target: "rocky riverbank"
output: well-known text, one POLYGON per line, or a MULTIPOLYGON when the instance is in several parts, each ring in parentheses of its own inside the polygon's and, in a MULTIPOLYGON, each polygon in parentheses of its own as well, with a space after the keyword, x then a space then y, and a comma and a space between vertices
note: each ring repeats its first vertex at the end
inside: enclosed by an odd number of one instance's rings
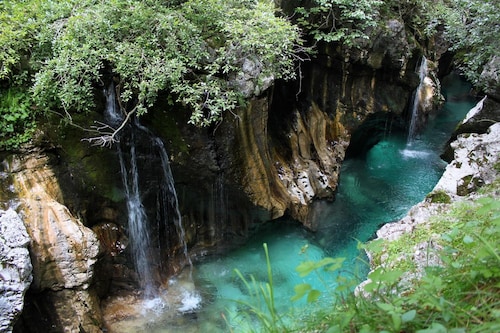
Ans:
MULTIPOLYGON (((432 229, 430 220, 449 211, 455 202, 464 201, 473 201, 481 195, 477 192, 483 187, 494 183, 498 180, 500 172, 500 124, 498 120, 500 113, 500 104, 493 101, 481 100, 458 127, 456 131, 455 140, 450 143, 449 151, 453 151, 453 158, 448 165, 440 180, 426 199, 413 207, 406 216, 397 222, 386 224, 377 231, 377 237, 374 241, 379 241, 383 244, 382 249, 376 253, 367 250, 373 271, 380 267, 390 270, 398 265, 400 261, 411 260, 415 269, 407 271, 402 277, 400 285, 407 285, 411 280, 421 277, 426 267, 440 265, 439 251, 443 248, 440 242, 441 235, 438 231, 426 241, 413 244, 405 244, 413 250, 399 253, 397 258, 391 257, 389 250, 391 243, 422 228, 432 229), (492 124, 485 130, 483 125, 486 120, 492 124), (472 133, 475 128, 480 133, 472 133)), ((498 190, 489 195, 500 197, 498 190)), ((361 286, 371 282, 367 279, 361 286)))

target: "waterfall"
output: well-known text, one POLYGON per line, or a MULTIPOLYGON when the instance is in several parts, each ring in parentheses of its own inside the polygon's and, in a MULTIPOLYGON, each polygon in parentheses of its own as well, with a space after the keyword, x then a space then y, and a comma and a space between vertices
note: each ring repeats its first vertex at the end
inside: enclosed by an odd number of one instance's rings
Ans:
POLYGON ((427 63, 427 59, 423 56, 419 65, 416 70, 419 75, 420 82, 412 97, 412 103, 410 103, 410 107, 409 112, 411 118, 410 119, 407 141, 410 145, 415 138, 417 130, 418 116, 419 116, 418 112, 421 99, 421 93, 424 88, 424 80, 427 75, 428 71, 427 63))
POLYGON ((106 106, 104 115, 106 123, 111 126, 115 126, 120 124, 123 120, 123 116, 118 107, 116 101, 116 97, 115 86, 113 81, 111 81, 107 88, 104 89, 104 94, 106 98, 106 106))
POLYGON ((128 171, 127 170, 125 159, 122 150, 118 144, 118 153, 121 171, 122 179, 125 191, 128 215, 128 230, 134 264, 145 296, 150 297, 154 295, 152 265, 150 261, 150 257, 147 253, 150 247, 150 239, 147 228, 147 216, 143 205, 141 201, 139 187, 139 175, 137 165, 137 159, 135 146, 133 143, 130 148, 130 159, 129 163, 130 167, 128 171))
POLYGON ((173 219, 181 245, 184 257, 192 270, 192 262, 189 256, 186 241, 185 231, 182 225, 182 219, 179 208, 178 201, 173 178, 167 153, 163 143, 159 137, 152 136, 152 141, 159 151, 163 173, 163 181, 161 185, 162 189, 162 199, 170 204, 168 206, 173 208, 173 219))
MULTIPOLYGON (((121 141, 117 145, 118 155, 128 214, 128 232, 131 248, 131 255, 145 298, 152 299, 158 295, 158 291, 155 287, 156 278, 167 268, 162 266, 163 259, 162 254, 173 252, 169 240, 169 220, 175 227, 182 252, 187 264, 192 268, 192 263, 188 253, 185 232, 183 226, 176 192, 167 152, 162 141, 136 119, 133 124, 120 136, 121 141), (149 218, 143 200, 147 193, 156 193, 156 218, 149 218), (144 156, 142 149, 152 148, 151 155, 144 156), (148 184, 141 193, 140 182, 143 177, 142 183, 148 184), (156 228, 157 234, 150 234, 156 228), (159 158, 160 164, 153 161, 159 158), (157 179, 153 184, 152 179, 157 179), (143 169, 147 166, 151 169, 143 169), (156 222, 156 226, 150 225, 156 222)), ((113 83, 104 91, 106 99, 105 121, 111 126, 115 126, 121 123, 124 119, 116 102, 116 96, 113 83)), ((152 202, 147 201, 148 208, 152 202)))

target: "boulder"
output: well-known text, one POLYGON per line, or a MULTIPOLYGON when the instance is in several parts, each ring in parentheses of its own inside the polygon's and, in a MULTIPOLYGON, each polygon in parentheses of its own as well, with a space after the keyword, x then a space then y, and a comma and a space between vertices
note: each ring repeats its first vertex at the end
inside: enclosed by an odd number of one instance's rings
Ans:
POLYGON ((456 141, 452 142, 451 146, 454 152, 454 158, 452 162, 448 164, 444 173, 432 192, 443 191, 452 196, 464 196, 476 191, 479 187, 485 184, 490 183, 495 179, 497 171, 492 166, 499 163, 500 157, 500 123, 496 123, 491 126, 485 134, 478 134, 474 133, 468 134, 462 134, 458 136, 456 141))
POLYGON ((480 84, 484 87, 484 91, 493 98, 498 101, 500 101, 500 56, 494 55, 490 60, 485 66, 482 71, 479 80, 480 84))

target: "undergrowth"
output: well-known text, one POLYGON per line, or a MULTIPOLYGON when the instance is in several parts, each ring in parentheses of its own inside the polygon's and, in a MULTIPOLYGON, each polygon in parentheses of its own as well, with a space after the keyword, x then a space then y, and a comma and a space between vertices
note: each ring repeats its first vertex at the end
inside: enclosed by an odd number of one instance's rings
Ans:
POLYGON ((27 92, 18 88, 8 88, 10 89, 0 91, 0 150, 16 149, 30 140, 35 129, 35 113, 31 106, 31 102, 27 92))
MULTIPOLYGON (((416 268, 410 263, 412 255, 408 253, 395 263, 389 266, 380 266, 369 274, 367 282, 358 286, 354 293, 352 286, 358 283, 346 278, 335 291, 328 290, 318 291, 307 285, 296 285, 294 300, 304 297, 313 304, 322 292, 335 292, 337 296, 334 303, 309 315, 307 319, 298 321, 288 328, 283 325, 282 318, 289 314, 276 313, 273 301, 273 288, 271 266, 266 247, 269 283, 258 285, 254 280, 248 281, 240 274, 248 289, 253 291, 256 299, 265 299, 264 306, 246 302, 246 314, 262 322, 253 332, 314 332, 407 333, 411 332, 430 333, 500 332, 500 202, 497 182, 482 192, 482 197, 474 200, 452 204, 448 211, 432 218, 427 223, 416 228, 412 234, 406 235, 384 247, 376 244, 369 251, 411 251, 412 246, 423 240, 434 242, 440 263, 427 266, 417 279, 401 279, 416 268)), ((341 267, 342 259, 325 258, 318 262, 307 262, 296 269, 302 276, 324 269, 335 271, 341 267)))

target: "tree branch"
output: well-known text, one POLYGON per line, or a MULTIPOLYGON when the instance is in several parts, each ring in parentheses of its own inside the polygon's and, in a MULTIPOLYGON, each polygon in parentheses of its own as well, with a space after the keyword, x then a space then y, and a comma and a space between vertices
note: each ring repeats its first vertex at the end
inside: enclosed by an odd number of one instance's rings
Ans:
POLYGON ((127 125, 130 120, 131 116, 137 111, 137 105, 134 109, 127 113, 125 118, 122 122, 119 127, 115 129, 111 126, 100 122, 94 122, 98 125, 92 127, 92 131, 98 135, 93 137, 87 138, 82 139, 82 141, 86 141, 95 146, 106 147, 110 148, 113 144, 119 142, 119 140, 117 137, 120 131, 127 125))

